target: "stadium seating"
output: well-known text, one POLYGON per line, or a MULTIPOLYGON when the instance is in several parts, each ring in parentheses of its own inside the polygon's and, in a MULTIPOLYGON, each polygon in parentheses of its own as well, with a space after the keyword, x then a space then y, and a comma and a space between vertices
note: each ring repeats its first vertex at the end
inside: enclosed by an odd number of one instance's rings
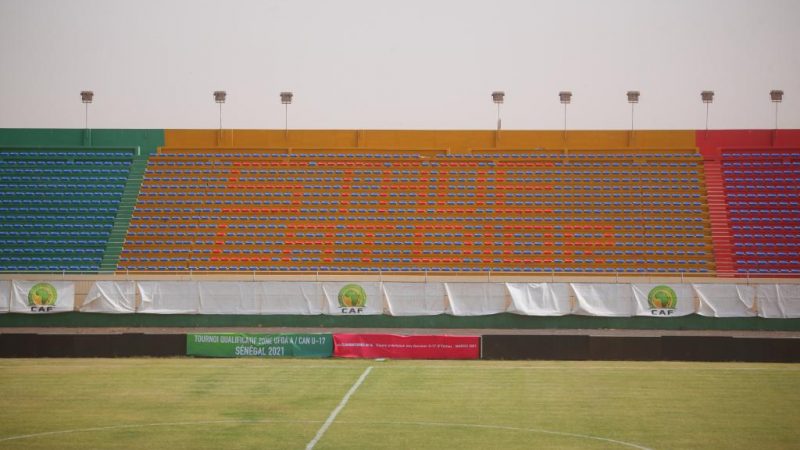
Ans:
POLYGON ((766 275, 779 275, 797 276, 800 272, 800 178, 800 151, 784 150, 728 150, 721 153, 724 189, 729 213, 730 230, 735 268, 739 276, 766 275))
POLYGON ((130 169, 134 156, 131 150, 0 149, 0 214, 4 218, 0 224, 0 271, 25 272, 48 271, 78 271, 95 272, 99 270, 117 216, 122 195, 128 181, 130 169))
POLYGON ((184 270, 205 271, 509 272, 516 273, 711 273, 715 271, 701 157, 695 151, 683 150, 481 151, 452 155, 434 151, 325 151, 298 153, 266 149, 165 149, 150 158, 118 265, 120 271, 184 270))

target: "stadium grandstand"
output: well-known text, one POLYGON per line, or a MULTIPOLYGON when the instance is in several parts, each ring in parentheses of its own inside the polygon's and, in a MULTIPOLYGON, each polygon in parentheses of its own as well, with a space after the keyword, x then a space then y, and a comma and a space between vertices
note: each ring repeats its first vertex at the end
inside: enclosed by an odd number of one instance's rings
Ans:
MULTIPOLYGON (((0 155, 3 254, 0 266, 5 273, 245 273, 525 275, 653 275, 731 277, 788 277, 800 275, 798 184, 799 145, 796 130, 767 131, 657 132, 570 132, 564 141, 558 132, 293 131, 289 133, 247 130, 172 131, 94 130, 117 147, 53 145, 52 140, 69 140, 70 130, 6 130, 0 155)), ((83 139, 79 130, 72 130, 72 138, 83 139)))
POLYGON ((248 326, 519 329, 588 328, 792 331, 798 326, 800 134, 797 130, 608 131, 152 130, 56 130, 8 129, 0 131, 0 200, 2 204, 0 279, 4 326, 172 326, 248 326))

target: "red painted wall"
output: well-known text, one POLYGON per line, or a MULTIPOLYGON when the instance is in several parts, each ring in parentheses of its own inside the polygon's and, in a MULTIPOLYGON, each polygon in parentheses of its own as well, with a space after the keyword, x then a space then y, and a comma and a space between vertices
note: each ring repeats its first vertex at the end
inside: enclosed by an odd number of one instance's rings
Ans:
POLYGON ((714 130, 704 131, 699 129, 696 133, 696 145, 700 150, 704 157, 714 159, 719 158, 719 148, 736 149, 751 148, 755 149, 784 148, 800 149, 800 130, 796 129, 776 130, 714 130))

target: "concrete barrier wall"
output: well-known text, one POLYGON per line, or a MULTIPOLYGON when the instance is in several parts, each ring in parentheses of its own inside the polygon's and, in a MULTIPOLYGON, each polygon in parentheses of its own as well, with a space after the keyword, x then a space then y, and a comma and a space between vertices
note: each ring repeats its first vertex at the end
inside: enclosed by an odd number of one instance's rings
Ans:
POLYGON ((157 357, 180 356, 186 355, 186 334, 129 334, 0 334, 0 357, 13 358, 58 357, 129 357, 146 356, 157 357))
POLYGON ((624 360, 647 361, 720 361, 765 362, 800 362, 800 339, 788 338, 753 338, 718 336, 665 336, 643 337, 620 337, 577 335, 486 335, 482 337, 483 359, 504 360, 624 360))
MULTIPOLYGON (((483 335, 481 339, 482 359, 495 360, 576 360, 651 361, 683 361, 800 362, 800 339, 788 338, 751 338, 720 336, 666 336, 632 337, 576 335, 483 335)), ((187 334, 0 334, 0 357, 10 358, 59 357, 138 357, 142 356, 159 357, 183 356, 187 354, 187 334)))

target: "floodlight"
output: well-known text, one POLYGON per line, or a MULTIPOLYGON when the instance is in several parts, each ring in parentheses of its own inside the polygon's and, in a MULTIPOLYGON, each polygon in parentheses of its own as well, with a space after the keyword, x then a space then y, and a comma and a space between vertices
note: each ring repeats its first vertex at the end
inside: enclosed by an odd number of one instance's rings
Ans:
POLYGON ((494 103, 497 104, 497 131, 501 130, 500 106, 504 102, 504 98, 505 94, 503 91, 493 91, 491 94, 494 103))

